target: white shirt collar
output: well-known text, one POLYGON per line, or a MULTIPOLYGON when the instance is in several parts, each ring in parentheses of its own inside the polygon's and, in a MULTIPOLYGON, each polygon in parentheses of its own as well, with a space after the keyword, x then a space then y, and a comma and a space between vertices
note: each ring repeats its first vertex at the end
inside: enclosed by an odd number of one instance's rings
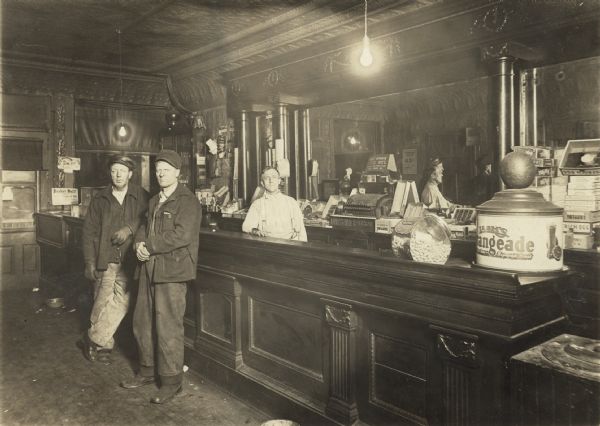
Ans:
POLYGON ((274 193, 270 193, 266 191, 265 192, 263 196, 265 199, 274 198, 280 195, 281 193, 281 191, 278 191, 274 193))
POLYGON ((162 202, 169 198, 173 193, 176 189, 178 184, 177 182, 172 185, 162 189, 161 190, 159 194, 159 200, 162 202))

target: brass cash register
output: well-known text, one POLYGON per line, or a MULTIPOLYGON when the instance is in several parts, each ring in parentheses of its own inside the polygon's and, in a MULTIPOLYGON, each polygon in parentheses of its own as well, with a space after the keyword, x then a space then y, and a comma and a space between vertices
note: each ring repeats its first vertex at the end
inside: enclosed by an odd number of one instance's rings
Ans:
POLYGON ((393 199, 388 194, 354 194, 349 197, 342 211, 338 211, 330 216, 330 221, 333 228, 338 228, 351 229, 371 232, 375 232, 375 220, 380 217, 389 215, 393 199))

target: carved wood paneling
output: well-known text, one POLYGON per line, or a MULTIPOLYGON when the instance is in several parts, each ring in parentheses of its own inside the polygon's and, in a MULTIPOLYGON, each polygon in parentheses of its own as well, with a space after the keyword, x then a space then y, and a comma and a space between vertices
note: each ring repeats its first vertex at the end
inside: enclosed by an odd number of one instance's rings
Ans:
POLYGON ((392 414, 415 424, 427 424, 427 403, 426 399, 428 380, 428 358, 426 349, 417 344, 406 342, 384 335, 370 333, 369 344, 369 402, 374 405, 392 414))
POLYGON ((326 410, 332 417, 340 419, 346 424, 352 424, 358 417, 358 411, 356 403, 356 339, 357 317, 351 305, 323 299, 325 315, 325 320, 329 328, 330 338, 329 369, 330 373, 329 388, 329 399, 326 410))
POLYGON ((0 246, 0 261, 1 259, 0 269, 2 274, 15 274, 14 265, 15 261, 14 256, 14 246, 0 246))
POLYGON ((323 380, 323 367, 320 352, 322 341, 320 319, 308 312, 254 298, 248 298, 249 351, 269 361, 280 365, 319 382, 323 380))
POLYGON ((472 414, 469 409, 473 403, 472 398, 472 390, 470 385, 471 375, 462 368, 458 368, 451 363, 445 362, 443 366, 443 379, 442 377, 443 386, 444 424, 451 425, 465 425, 476 424, 471 417, 472 414))
POLYGON ((39 271, 39 246, 36 244, 23 244, 23 273, 33 273, 39 271))
POLYGON ((212 359, 216 360, 238 370, 243 364, 241 342, 241 287, 239 283, 234 277, 224 274, 217 273, 211 270, 200 268, 192 296, 195 308, 194 317, 195 333, 194 346, 195 350, 212 359))
MULTIPOLYGON (((65 149, 65 113, 66 115, 65 106, 63 103, 59 103, 56 107, 55 112, 54 134, 55 138, 55 149, 56 159, 66 154, 65 149)), ((65 186, 65 172, 61 169, 57 169, 55 177, 55 187, 61 188, 65 186)))
POLYGON ((232 298, 228 296, 220 294, 207 292, 200 295, 199 302, 199 314, 197 323, 200 327, 199 331, 212 337, 228 344, 233 344, 232 340, 234 324, 234 307, 232 298))
POLYGON ((436 336, 437 355, 442 359, 442 393, 444 412, 443 410, 444 423, 450 425, 471 425, 478 424, 478 410, 479 402, 477 382, 481 380, 479 368, 480 362, 479 348, 477 336, 469 335, 462 333, 454 333, 450 330, 444 330, 438 327, 431 327, 435 330, 440 331, 436 336))

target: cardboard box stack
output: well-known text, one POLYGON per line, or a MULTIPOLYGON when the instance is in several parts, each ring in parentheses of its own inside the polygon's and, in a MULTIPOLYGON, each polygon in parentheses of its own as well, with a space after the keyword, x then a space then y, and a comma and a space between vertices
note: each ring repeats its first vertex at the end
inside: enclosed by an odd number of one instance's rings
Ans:
POLYGON ((567 188, 564 205, 563 226, 565 233, 565 248, 590 249, 594 247, 595 240, 600 234, 600 165, 597 160, 600 155, 600 139, 594 140, 574 140, 568 141, 560 166, 561 171, 568 179, 567 188))
POLYGON ((565 238, 565 248, 576 248, 589 249, 593 247, 594 241, 594 228, 600 229, 600 176, 568 176, 567 193, 565 199, 563 223, 563 228, 566 233, 565 238))

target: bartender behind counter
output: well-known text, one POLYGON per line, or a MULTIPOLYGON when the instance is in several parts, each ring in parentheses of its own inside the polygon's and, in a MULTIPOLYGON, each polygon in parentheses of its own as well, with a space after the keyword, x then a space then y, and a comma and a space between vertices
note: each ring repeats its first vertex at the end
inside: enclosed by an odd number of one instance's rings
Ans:
POLYGON ((277 169, 273 167, 268 167, 263 170, 261 177, 261 181, 265 191, 263 195, 254 200, 250 207, 242 226, 243 232, 250 233, 257 236, 264 236, 303 241, 307 241, 307 236, 302 213, 295 199, 280 192, 279 186, 280 182, 280 175, 277 169))
POLYGON ((426 205, 429 210, 440 211, 451 211, 454 209, 455 205, 447 200, 440 191, 439 186, 442 182, 444 169, 442 161, 438 157, 430 159, 429 162, 421 180, 420 191, 421 189, 421 201, 426 205))

